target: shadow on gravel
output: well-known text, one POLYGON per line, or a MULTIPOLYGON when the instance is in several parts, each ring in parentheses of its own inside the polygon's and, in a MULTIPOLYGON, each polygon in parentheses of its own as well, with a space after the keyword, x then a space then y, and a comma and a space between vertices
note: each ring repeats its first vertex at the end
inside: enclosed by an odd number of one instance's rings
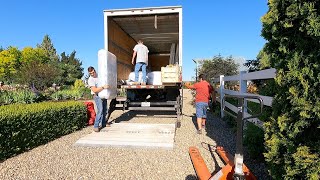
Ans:
POLYGON ((197 120, 195 112, 192 117, 191 115, 192 119, 192 121, 194 125, 195 128, 195 132, 196 131, 198 127, 197 126, 197 120))
MULTIPOLYGON (((213 116, 213 114, 209 112, 207 114, 206 128, 207 134, 205 134, 216 142, 217 146, 222 146, 226 151, 227 152, 233 156, 234 156, 236 149, 236 132, 235 132, 222 120, 218 117, 213 116)), ((245 149, 245 146, 244 148, 244 162, 258 179, 271 179, 271 178, 268 174, 265 164, 254 159, 250 159, 249 155, 245 149)), ((196 122, 196 117, 194 122, 195 124, 196 122)))
MULTIPOLYGON (((223 122, 217 122, 220 120, 214 117, 213 117, 211 113, 209 112, 207 113, 206 128, 206 135, 212 139, 216 142, 217 146, 223 146, 225 149, 228 145, 230 149, 232 145, 229 145, 234 142, 235 143, 234 139, 232 137, 233 134, 228 132, 228 128, 227 125, 224 125, 223 122)), ((217 173, 221 168, 219 166, 215 156, 214 155, 216 146, 212 144, 210 144, 206 142, 201 142, 201 147, 205 149, 210 152, 210 153, 215 165, 215 171, 211 173, 213 175, 217 173)), ((192 117, 192 121, 194 125, 195 129, 196 132, 197 128, 197 120, 195 112, 192 117)), ((235 151, 235 146, 234 148, 234 153, 235 151)))
MULTIPOLYGON (((214 145, 203 142, 201 142, 201 146, 208 151, 209 151, 213 160, 215 165, 214 172, 211 172, 211 174, 212 176, 217 173, 221 169, 220 166, 219 166, 217 161, 215 155, 214 156, 216 146, 214 146, 214 145)), ((217 156, 217 153, 216 154, 217 156)))
MULTIPOLYGON (((218 117, 216 117, 210 112, 207 113, 206 130, 206 136, 207 136, 216 142, 217 146, 222 146, 226 151, 227 152, 233 156, 234 156, 236 149, 236 132, 230 127, 222 120, 218 117)), ((264 163, 260 161, 258 161, 254 159, 250 159, 248 152, 246 151, 244 146, 244 163, 246 164, 256 177, 258 179, 268 180, 272 178, 268 175, 267 169, 264 163)), ((216 174, 221 168, 218 165, 214 156, 213 152, 215 151, 212 145, 205 142, 201 142, 203 148, 207 149, 211 154, 212 158, 215 162, 216 166, 215 168, 215 172, 212 172, 212 175, 216 174)), ((195 113, 192 117, 192 121, 195 127, 195 132, 197 129, 197 125, 195 113)))
POLYGON ((219 118, 213 116, 212 113, 208 112, 207 114, 207 118, 206 125, 207 136, 214 140, 216 142, 217 146, 223 146, 225 150, 229 153, 234 155, 235 154, 236 144, 235 137, 236 139, 236 133, 234 133, 232 129, 223 121, 219 118))
POLYGON ((192 175, 188 175, 185 179, 186 180, 197 180, 198 178, 196 176, 192 175))
MULTIPOLYGON (((228 125, 219 118, 215 117, 209 112, 207 113, 206 128, 206 135, 212 139, 216 142, 217 146, 223 146, 229 153, 234 154, 235 152, 236 147, 235 136, 236 134, 232 132, 232 129, 228 127, 228 125)), ((195 113, 192 117, 192 121, 194 125, 195 131, 197 130, 197 119, 195 113)))

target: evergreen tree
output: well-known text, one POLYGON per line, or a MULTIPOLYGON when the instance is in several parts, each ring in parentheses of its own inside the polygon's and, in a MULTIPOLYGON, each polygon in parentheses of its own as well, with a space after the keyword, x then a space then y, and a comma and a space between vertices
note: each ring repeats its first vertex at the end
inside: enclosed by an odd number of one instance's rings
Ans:
POLYGON ((267 41, 264 50, 270 61, 271 66, 277 69, 276 81, 277 91, 273 103, 273 118, 265 124, 266 129, 265 136, 267 152, 265 154, 271 173, 274 179, 319 179, 320 167, 320 93, 320 0, 269 0, 269 11, 262 17, 263 26, 262 35, 267 41))
POLYGON ((76 51, 73 51, 70 55, 66 55, 66 53, 65 52, 61 53, 61 57, 59 67, 61 72, 61 76, 60 83, 68 85, 73 85, 76 80, 82 78, 83 74, 82 62, 77 58, 75 57, 76 53, 76 51))
POLYGON ((56 49, 54 47, 53 43, 52 43, 50 38, 49 35, 46 34, 43 39, 42 43, 37 45, 38 48, 41 48, 45 50, 46 54, 49 58, 51 62, 57 62, 59 59, 59 57, 58 57, 56 49))

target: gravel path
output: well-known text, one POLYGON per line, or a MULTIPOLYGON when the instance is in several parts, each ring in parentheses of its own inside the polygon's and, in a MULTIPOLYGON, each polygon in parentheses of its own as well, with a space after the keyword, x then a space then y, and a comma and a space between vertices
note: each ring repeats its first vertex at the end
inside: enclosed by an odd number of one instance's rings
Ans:
MULTIPOLYGON (((192 97, 189 90, 185 90, 183 111, 184 115, 181 128, 177 129, 176 134, 174 150, 151 149, 125 148, 100 148, 78 147, 72 146, 78 139, 92 132, 92 126, 62 137, 51 142, 9 159, 0 164, 0 180, 15 179, 82 179, 168 179, 184 179, 191 180, 196 178, 192 163, 189 156, 188 147, 197 145, 210 171, 214 173, 220 170, 221 162, 215 160, 216 154, 207 150, 209 145, 216 145, 216 143, 222 146, 231 154, 235 154, 235 134, 218 118, 208 115, 207 132, 201 135, 196 135, 195 120, 195 109, 190 103, 192 97)), ((149 117, 140 117, 139 114, 119 111, 115 111, 110 117, 120 123, 174 123, 176 119, 164 117, 159 118, 149 117)), ((245 163, 259 179, 270 179, 267 174, 264 164, 247 159, 245 154, 245 163)))

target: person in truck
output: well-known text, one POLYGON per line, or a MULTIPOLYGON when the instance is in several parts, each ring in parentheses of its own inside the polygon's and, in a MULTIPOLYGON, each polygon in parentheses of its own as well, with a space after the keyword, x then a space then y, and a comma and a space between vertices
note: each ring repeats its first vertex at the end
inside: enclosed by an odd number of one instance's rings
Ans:
POLYGON ((215 92, 213 88, 205 79, 205 78, 204 74, 200 74, 198 78, 199 82, 196 83, 192 85, 190 83, 186 83, 185 86, 190 89, 195 89, 196 91, 195 101, 196 109, 196 113, 198 129, 197 132, 198 134, 202 134, 202 129, 205 129, 206 120, 207 116, 207 110, 210 98, 210 94, 212 97, 212 99, 215 103, 215 92))
POLYGON ((101 128, 103 128, 107 126, 106 120, 107 104, 107 100, 105 99, 101 99, 98 95, 98 93, 105 89, 110 88, 110 86, 109 85, 105 85, 100 87, 98 87, 99 79, 98 80, 98 75, 94 67, 90 66, 89 68, 88 66, 88 72, 90 76, 88 79, 88 85, 91 90, 91 94, 93 95, 93 98, 97 108, 97 111, 95 120, 94 125, 94 129, 93 127, 94 132, 99 132, 101 128))
POLYGON ((142 40, 138 40, 138 45, 137 43, 133 49, 132 64, 134 65, 135 62, 135 70, 134 68, 135 74, 135 83, 138 83, 139 78, 139 74, 140 68, 142 71, 142 80, 141 85, 146 85, 147 80, 146 75, 146 68, 148 64, 148 55, 149 51, 147 47, 147 46, 144 45, 142 40), (136 64, 135 61, 135 57, 137 57, 136 60, 136 64))

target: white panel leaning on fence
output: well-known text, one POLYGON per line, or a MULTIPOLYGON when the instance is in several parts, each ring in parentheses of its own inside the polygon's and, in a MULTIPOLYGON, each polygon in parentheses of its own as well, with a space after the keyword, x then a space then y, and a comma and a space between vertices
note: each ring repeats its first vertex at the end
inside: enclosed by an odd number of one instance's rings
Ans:
MULTIPOLYGON (((220 83, 220 88, 215 90, 221 96, 217 96, 217 101, 220 102, 221 110, 221 118, 225 117, 224 116, 224 113, 222 105, 222 102, 221 102, 225 95, 239 95, 258 96, 262 98, 264 106, 265 105, 271 107, 272 103, 273 97, 258 95, 260 94, 255 94, 247 93, 247 82, 251 80, 273 79, 275 77, 276 73, 276 69, 272 68, 270 69, 252 72, 242 71, 237 75, 231 76, 226 76, 222 75, 221 74, 219 78, 213 78, 213 83, 220 83), (235 91, 226 89, 224 89, 225 83, 228 81, 239 81, 240 85, 239 91, 235 91)), ((247 120, 262 128, 264 128, 263 124, 262 120, 261 122, 258 118, 252 118, 247 120)), ((225 101, 225 106, 231 110, 236 113, 238 112, 238 108, 235 106, 225 101)), ((244 119, 246 117, 252 116, 245 111, 244 115, 244 119)), ((254 102, 259 103, 259 101, 257 100, 252 99, 248 100, 254 102)), ((245 100, 244 104, 246 105, 247 103, 245 100)))

